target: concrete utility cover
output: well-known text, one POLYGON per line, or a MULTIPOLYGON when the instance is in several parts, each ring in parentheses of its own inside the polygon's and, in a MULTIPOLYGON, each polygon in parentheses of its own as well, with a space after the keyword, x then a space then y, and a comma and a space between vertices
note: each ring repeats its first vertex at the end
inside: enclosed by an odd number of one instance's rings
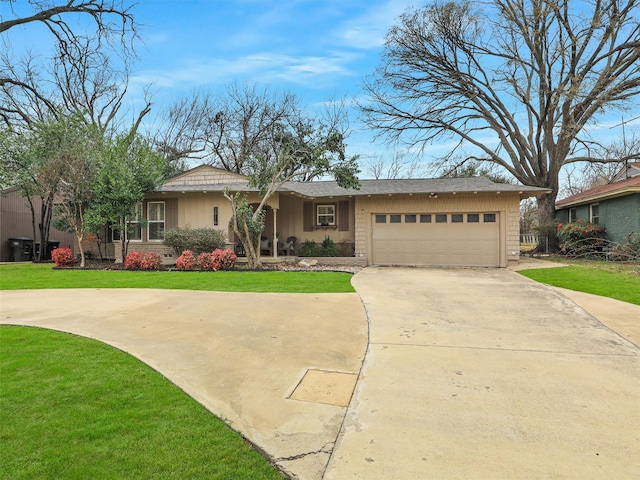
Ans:
POLYGON ((309 369, 290 397, 295 400, 320 403, 344 407, 348 406, 358 377, 357 374, 346 373, 309 369))

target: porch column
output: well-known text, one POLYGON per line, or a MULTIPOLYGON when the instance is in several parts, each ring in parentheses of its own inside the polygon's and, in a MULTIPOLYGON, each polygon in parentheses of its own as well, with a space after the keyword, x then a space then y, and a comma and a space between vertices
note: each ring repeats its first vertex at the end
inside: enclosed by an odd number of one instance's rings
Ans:
POLYGON ((277 259, 278 251, 278 247, 277 226, 277 209, 274 208, 273 211, 273 244, 272 242, 273 248, 273 257, 277 259))

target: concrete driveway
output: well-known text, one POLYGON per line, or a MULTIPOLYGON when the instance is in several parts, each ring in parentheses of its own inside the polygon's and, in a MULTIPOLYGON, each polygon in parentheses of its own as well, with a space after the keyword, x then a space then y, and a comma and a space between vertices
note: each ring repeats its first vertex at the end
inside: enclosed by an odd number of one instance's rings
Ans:
POLYGON ((361 376, 324 478, 328 480, 361 479, 525 479, 625 479, 640 478, 640 349, 608 328, 562 294, 505 269, 454 269, 368 268, 355 275, 353 283, 363 301, 370 323, 370 343, 361 376))
POLYGON ((0 291, 0 323, 39 326, 97 339, 136 356, 158 371, 259 447, 282 469, 296 478, 321 479, 343 420, 367 347, 367 320, 359 298, 355 293, 337 294, 270 294, 121 289, 80 289, 69 290, 0 291))
POLYGON ((0 323, 41 326, 96 338, 133 354, 156 369, 260 447, 282 468, 300 480, 389 479, 539 479, 640 478, 640 348, 606 327, 563 294, 505 269, 366 268, 352 278, 358 294, 257 294, 153 290, 65 290, 0 292, 0 323))

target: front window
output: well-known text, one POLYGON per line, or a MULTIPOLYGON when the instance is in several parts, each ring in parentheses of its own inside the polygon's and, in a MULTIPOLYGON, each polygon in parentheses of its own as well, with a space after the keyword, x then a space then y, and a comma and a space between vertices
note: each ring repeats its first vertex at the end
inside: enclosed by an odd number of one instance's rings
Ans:
POLYGON ((148 239, 151 241, 162 241, 165 228, 165 206, 164 202, 148 202, 148 239))
POLYGON ((576 208, 570 208, 569 211, 569 223, 572 223, 576 221, 577 219, 577 213, 576 208))
POLYGON ((592 204, 590 207, 591 213, 590 218, 591 216, 591 223, 594 224, 599 224, 599 204, 592 204))
MULTIPOLYGON (((125 240, 132 241, 142 241, 142 235, 140 223, 140 219, 142 218, 142 212, 143 210, 142 203, 137 203, 134 207, 132 216, 126 218, 125 240)), ((121 241, 119 227, 112 230, 113 241, 121 241)))
POLYGON ((335 226, 335 205, 317 205, 317 225, 324 226, 335 226))

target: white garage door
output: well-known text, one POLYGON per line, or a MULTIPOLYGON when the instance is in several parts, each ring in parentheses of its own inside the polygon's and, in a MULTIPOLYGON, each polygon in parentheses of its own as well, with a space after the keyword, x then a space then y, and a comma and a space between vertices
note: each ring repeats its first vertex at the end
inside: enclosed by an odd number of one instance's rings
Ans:
POLYGON ((373 264, 382 265, 464 266, 500 266, 499 214, 495 212, 480 213, 388 214, 373 214, 372 242, 373 264))

